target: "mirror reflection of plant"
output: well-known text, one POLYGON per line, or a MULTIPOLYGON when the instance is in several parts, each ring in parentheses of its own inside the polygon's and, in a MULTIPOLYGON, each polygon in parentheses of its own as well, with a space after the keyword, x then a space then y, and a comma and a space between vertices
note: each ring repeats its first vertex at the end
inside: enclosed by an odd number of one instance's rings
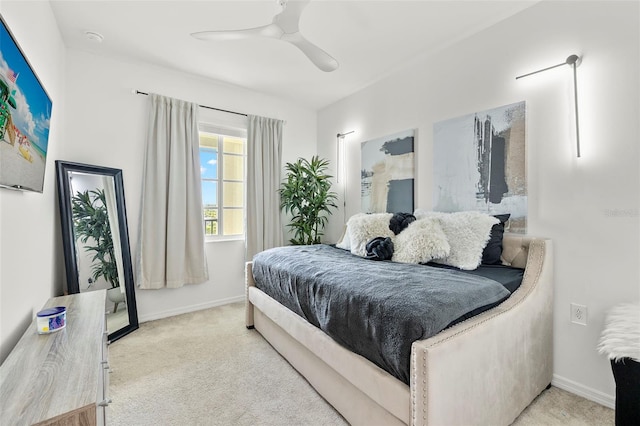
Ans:
POLYGON ((113 287, 119 287, 118 275, 112 236, 109 221, 104 190, 100 189, 82 192, 78 191, 71 199, 72 207, 72 214, 76 238, 86 245, 84 247, 89 253, 93 253, 92 280, 96 280, 102 276, 113 287), (90 237, 94 242, 89 242, 90 237))
POLYGON ((337 198, 336 193, 331 191, 331 176, 326 173, 329 161, 315 156, 309 161, 300 157, 295 163, 287 163, 285 168, 287 172, 286 179, 279 190, 281 201, 281 208, 287 213, 291 213, 293 217, 287 226, 294 230, 294 238, 290 240, 291 244, 300 245, 319 244, 326 224, 332 208, 337 208, 335 202, 337 198))

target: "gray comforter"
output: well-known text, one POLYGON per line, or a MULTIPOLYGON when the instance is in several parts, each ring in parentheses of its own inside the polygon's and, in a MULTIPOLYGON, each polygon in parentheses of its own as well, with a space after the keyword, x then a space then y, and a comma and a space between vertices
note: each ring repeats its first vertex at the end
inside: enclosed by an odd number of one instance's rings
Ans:
POLYGON ((403 264, 387 261, 379 262, 357 257, 346 251, 326 245, 290 246, 267 250, 256 255, 253 260, 253 271, 256 287, 325 332, 337 342, 352 351, 363 356, 399 379, 408 384, 411 346, 412 342, 433 336, 465 314, 486 306, 491 306, 507 298, 510 293, 499 283, 490 279, 453 270, 434 268, 423 265, 403 264))

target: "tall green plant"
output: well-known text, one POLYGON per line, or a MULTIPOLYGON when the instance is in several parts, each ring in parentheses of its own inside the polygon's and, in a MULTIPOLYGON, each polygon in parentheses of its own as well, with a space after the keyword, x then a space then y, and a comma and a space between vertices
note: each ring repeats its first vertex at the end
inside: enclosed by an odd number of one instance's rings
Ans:
POLYGON ((85 244, 84 248, 93 255, 92 277, 94 281, 103 276, 112 287, 119 287, 119 283, 112 236, 109 221, 104 190, 81 191, 71 198, 72 208, 72 214, 76 238, 85 244))
POLYGON ((293 230, 295 236, 289 241, 295 245, 319 244, 328 218, 332 213, 331 209, 337 208, 335 202, 337 198, 336 193, 331 191, 331 176, 326 173, 329 161, 315 156, 309 161, 300 157, 295 163, 287 163, 285 168, 287 172, 286 178, 279 190, 281 201, 281 209, 292 215, 291 221, 287 226, 293 230))

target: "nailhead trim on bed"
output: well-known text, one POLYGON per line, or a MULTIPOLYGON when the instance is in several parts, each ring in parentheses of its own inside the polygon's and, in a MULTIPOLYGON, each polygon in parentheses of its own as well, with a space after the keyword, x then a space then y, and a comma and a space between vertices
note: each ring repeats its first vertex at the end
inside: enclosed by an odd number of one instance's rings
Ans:
MULTIPOLYGON (((531 241, 529 245, 529 258, 526 265, 538 264, 536 269, 533 273, 530 268, 525 268, 525 273, 523 278, 523 282, 527 282, 531 280, 532 284, 525 295, 521 297, 511 306, 505 309, 500 309, 500 304, 483 314, 487 316, 482 320, 453 334, 432 343, 427 347, 433 347, 447 341, 456 336, 466 333, 480 325, 485 323, 495 317, 511 310, 515 307, 522 303, 537 286, 542 269, 542 262, 545 252, 545 245, 544 241, 531 241), (539 244, 543 250, 532 250, 530 246, 539 244)), ((423 424, 427 424, 427 379, 428 377, 427 356, 425 351, 422 358, 424 374, 423 383, 423 424)), ((417 399, 416 391, 414 387, 410 387, 412 402, 412 424, 416 425, 416 414, 415 410, 417 399)), ((413 382, 415 383, 418 378, 417 374, 415 354, 416 351, 412 351, 414 354, 413 382)), ((456 326, 464 325, 467 321, 478 320, 474 316, 457 324, 456 326)))

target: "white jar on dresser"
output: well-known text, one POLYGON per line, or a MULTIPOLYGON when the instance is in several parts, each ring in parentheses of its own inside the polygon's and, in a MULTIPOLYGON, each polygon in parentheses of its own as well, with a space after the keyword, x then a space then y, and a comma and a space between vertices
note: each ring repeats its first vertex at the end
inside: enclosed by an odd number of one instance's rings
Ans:
POLYGON ((66 306, 66 327, 50 334, 37 334, 36 319, 26 331, 14 349, 0 367, 0 424, 5 425, 106 425, 106 411, 108 404, 108 356, 105 314, 106 290, 101 290, 53 298, 48 301, 44 307, 66 306))

